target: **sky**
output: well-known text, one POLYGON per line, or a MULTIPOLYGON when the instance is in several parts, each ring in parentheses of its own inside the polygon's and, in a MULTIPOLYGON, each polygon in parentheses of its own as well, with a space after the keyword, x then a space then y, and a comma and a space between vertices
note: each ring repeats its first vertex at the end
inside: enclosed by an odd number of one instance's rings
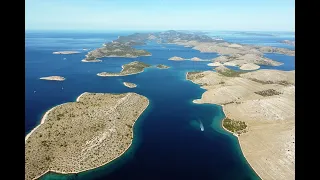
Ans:
POLYGON ((26 30, 167 30, 171 29, 176 30, 228 30, 233 31, 237 30, 244 31, 295 31, 295 0, 25 0, 25 24, 26 30))

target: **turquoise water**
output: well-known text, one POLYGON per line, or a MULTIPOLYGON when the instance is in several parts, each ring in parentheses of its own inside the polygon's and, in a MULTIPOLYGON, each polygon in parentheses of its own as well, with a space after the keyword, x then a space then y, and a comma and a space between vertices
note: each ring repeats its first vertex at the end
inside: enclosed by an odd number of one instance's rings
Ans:
POLYGON ((186 72, 196 70, 211 70, 206 62, 183 61, 179 62, 167 60, 173 56, 179 56, 187 58, 197 57, 205 59, 211 59, 217 57, 217 53, 201 53, 195 50, 175 45, 166 45, 150 44, 136 48, 148 49, 153 55, 149 57, 140 57, 135 59, 125 58, 103 58, 101 63, 82 63, 81 60, 87 52, 81 48, 98 48, 104 42, 116 39, 118 35, 124 35, 132 32, 110 33, 99 33, 27 32, 26 37, 26 92, 25 135, 39 123, 43 114, 53 106, 66 102, 74 101, 82 92, 95 92, 112 93, 135 92, 145 96, 150 100, 150 105, 136 123, 134 127, 134 137, 133 144, 125 154, 114 161, 97 169, 73 175, 61 175, 52 173, 45 175, 42 179, 154 179, 201 179, 259 179, 244 158, 236 138, 221 128, 221 120, 224 116, 220 106, 205 104, 199 105, 193 104, 192 100, 200 98, 204 90, 197 85, 185 79, 186 72), (100 77, 95 74, 104 71, 120 71, 122 65, 135 60, 141 61, 152 65, 165 64, 172 68, 166 69, 148 68, 143 73, 122 77, 100 77), (58 75, 66 77, 66 81, 60 82, 54 82, 39 80, 41 76, 58 75), (82 54, 66 55, 53 55, 52 52, 59 50, 80 50, 82 54), (124 81, 136 83, 138 88, 130 89, 122 85, 124 81), (204 131, 195 123, 200 118, 204 127, 204 131))

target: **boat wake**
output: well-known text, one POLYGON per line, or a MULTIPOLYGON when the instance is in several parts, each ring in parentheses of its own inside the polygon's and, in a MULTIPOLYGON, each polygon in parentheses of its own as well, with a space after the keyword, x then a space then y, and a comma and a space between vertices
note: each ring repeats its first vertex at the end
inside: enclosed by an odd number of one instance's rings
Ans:
POLYGON ((204 131, 204 127, 201 120, 199 120, 200 126, 200 130, 203 131, 204 131))

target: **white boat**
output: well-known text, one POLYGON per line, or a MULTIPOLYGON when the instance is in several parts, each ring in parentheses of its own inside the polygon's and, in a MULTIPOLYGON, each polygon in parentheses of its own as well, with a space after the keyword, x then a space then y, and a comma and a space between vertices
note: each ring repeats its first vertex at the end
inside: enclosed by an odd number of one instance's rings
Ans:
POLYGON ((200 126, 200 130, 203 131, 204 131, 204 127, 201 121, 202 120, 199 120, 200 126))

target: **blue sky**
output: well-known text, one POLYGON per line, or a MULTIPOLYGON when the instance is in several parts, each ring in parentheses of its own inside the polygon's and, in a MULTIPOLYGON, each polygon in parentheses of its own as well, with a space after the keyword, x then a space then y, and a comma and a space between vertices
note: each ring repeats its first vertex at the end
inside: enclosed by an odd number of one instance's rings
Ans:
POLYGON ((39 29, 56 30, 54 29, 69 30, 77 29, 80 30, 165 30, 172 29, 179 30, 183 29, 188 30, 226 30, 269 31, 294 31, 295 23, 295 4, 294 0, 192 0, 96 0, 26 0, 26 5, 25 9, 26 13, 25 24, 27 30, 39 29))

